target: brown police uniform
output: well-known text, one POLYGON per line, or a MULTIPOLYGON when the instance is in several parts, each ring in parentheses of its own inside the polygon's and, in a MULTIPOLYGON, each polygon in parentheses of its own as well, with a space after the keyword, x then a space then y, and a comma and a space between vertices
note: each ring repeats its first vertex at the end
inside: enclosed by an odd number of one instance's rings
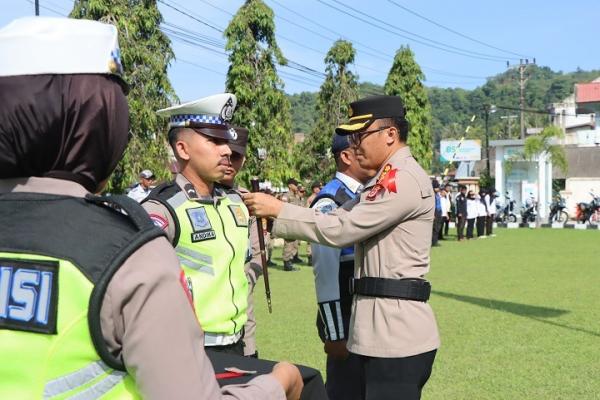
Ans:
MULTIPOLYGON (((294 239, 306 240, 340 248, 355 244, 355 278, 386 278, 396 280, 404 280, 415 278, 418 284, 429 270, 434 201, 432 188, 429 178, 412 156, 408 147, 403 147, 395 152, 382 166, 380 171, 365 187, 358 202, 350 210, 348 205, 330 214, 321 214, 311 209, 284 204, 275 224, 273 233, 278 236, 294 239)), ((436 322, 432 309, 426 302, 378 296, 355 294, 353 304, 348 343, 348 349, 352 352, 363 356, 373 365, 383 359, 395 359, 396 364, 382 366, 379 370, 412 369, 406 363, 418 355, 426 356, 424 376, 418 378, 427 380, 436 351, 440 344, 436 322)), ((371 376, 367 373, 365 377, 367 394, 362 394, 367 398, 401 398, 387 395, 393 392, 404 393, 403 382, 377 384, 378 376, 371 376), (379 389, 383 390, 386 394, 377 395, 379 389)), ((408 398, 419 398, 420 387, 410 387, 408 398)))
MULTIPOLYGON (((299 248, 299 244, 298 240, 284 240, 283 257, 283 261, 288 262, 292 260, 298 253, 299 248)), ((287 195, 288 203, 299 206, 304 206, 304 202, 301 197, 299 193, 294 193, 290 190, 287 195)))
MULTIPOLYGON (((100 313, 102 334, 110 352, 123 359, 128 371, 133 377, 139 390, 146 398, 199 399, 285 399, 285 394, 280 384, 271 375, 262 375, 246 384, 219 388, 212 365, 203 349, 204 336, 180 282, 180 265, 172 247, 165 238, 157 238, 144 245, 129 257, 113 276, 105 294, 100 313)), ((88 192, 77 183, 50 178, 34 178, 0 180, 0 193, 23 192, 58 194, 83 198, 88 192)))

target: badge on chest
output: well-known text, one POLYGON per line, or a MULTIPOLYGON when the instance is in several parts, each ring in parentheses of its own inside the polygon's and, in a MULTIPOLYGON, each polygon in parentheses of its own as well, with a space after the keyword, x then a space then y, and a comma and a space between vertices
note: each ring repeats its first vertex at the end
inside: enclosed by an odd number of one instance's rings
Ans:
POLYGON ((196 208, 186 209, 187 214, 192 226, 193 231, 191 235, 191 240, 193 243, 212 239, 216 238, 216 234, 212 226, 209 218, 206 211, 205 207, 200 207, 196 208))
POLYGON ((395 176, 398 169, 392 169, 392 164, 386 164, 383 170, 376 183, 369 192, 366 197, 366 200, 372 201, 376 199, 379 194, 384 192, 387 190, 391 193, 396 193, 396 189, 395 176))

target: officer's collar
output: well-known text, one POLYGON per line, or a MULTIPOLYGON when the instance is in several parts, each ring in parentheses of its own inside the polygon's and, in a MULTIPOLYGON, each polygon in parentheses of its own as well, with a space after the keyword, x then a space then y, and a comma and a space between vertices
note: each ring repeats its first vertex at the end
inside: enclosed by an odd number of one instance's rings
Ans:
POLYGON ((377 173, 365 186, 365 188, 374 186, 382 173, 386 165, 390 164, 393 166, 399 163, 400 160, 407 158, 412 157, 409 146, 403 146, 394 152, 386 161, 381 164, 380 168, 377 173))
POLYGON ((354 193, 355 193, 359 192, 357 191, 362 188, 362 184, 360 182, 353 178, 339 171, 337 171, 335 175, 335 177, 339 180, 346 186, 354 193))
POLYGON ((213 191, 212 195, 206 196, 202 196, 198 194, 195 188, 191 182, 182 174, 177 174, 175 181, 185 194, 188 200, 202 202, 211 203, 222 198, 226 196, 226 194, 222 187, 215 185, 213 187, 213 191))

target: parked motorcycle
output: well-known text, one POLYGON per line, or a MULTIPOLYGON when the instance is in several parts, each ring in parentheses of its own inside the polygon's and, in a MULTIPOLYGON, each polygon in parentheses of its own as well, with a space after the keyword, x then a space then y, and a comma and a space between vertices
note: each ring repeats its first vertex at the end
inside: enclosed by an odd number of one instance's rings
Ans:
POLYGON ((537 201, 536 201, 532 198, 526 201, 525 205, 521 210, 521 219, 523 223, 536 222, 537 214, 537 201))
POLYGON ((504 207, 497 203, 496 208, 496 219, 495 217, 496 222, 500 222, 504 223, 511 222, 517 222, 517 217, 515 213, 514 215, 515 201, 508 196, 505 196, 504 207))
POLYGON ((550 224, 555 223, 566 223, 568 220, 568 213, 565 211, 566 207, 566 202, 564 198, 557 196, 555 200, 551 203, 550 208, 550 214, 548 220, 550 224))
POLYGON ((600 223, 600 196, 595 195, 595 193, 589 192, 592 197, 592 201, 588 203, 583 202, 577 203, 576 210, 576 219, 578 223, 585 223, 596 224, 600 223))

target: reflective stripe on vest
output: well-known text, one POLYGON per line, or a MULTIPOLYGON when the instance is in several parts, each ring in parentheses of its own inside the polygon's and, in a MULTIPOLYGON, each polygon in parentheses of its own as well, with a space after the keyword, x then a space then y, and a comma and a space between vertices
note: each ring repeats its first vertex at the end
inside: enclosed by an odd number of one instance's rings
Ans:
MULTIPOLYGON (((50 334, 4 329, 0 329, 0 352, 4 360, 11 360, 0 364, 0 399, 26 398, 63 399, 95 399, 101 397, 108 399, 135 399, 140 398, 132 378, 125 372, 113 370, 101 361, 93 344, 88 324, 88 310, 89 300, 94 286, 72 262, 40 255, 0 252, 0 260, 4 270, 8 270, 15 261, 31 263, 30 270, 35 271, 36 264, 52 262, 58 263, 58 278, 57 285, 46 290, 54 292, 48 294, 48 298, 57 293, 56 334, 50 334)), ((20 304, 25 308, 40 309, 40 298, 46 295, 42 290, 26 298, 26 304, 20 304)), ((38 289, 34 286, 21 286, 24 290, 33 293, 38 289)))
POLYGON ((92 386, 80 392, 71 398, 75 399, 93 399, 98 398, 110 391, 113 387, 124 379, 127 374, 121 371, 114 371, 101 361, 97 361, 79 370, 67 375, 54 379, 46 384, 44 390, 44 399, 48 399, 85 386, 102 376, 105 376, 92 386))
MULTIPOLYGON (((246 320, 248 285, 244 270, 245 259, 248 246, 248 213, 239 196, 224 196, 215 203, 204 203, 188 200, 183 191, 179 192, 166 201, 174 208, 180 228, 179 239, 175 250, 188 278, 192 281, 194 304, 197 316, 204 331, 223 338, 214 341, 226 341, 233 337, 238 339, 246 320)), ((207 338, 205 345, 211 346, 213 341, 207 338)))

